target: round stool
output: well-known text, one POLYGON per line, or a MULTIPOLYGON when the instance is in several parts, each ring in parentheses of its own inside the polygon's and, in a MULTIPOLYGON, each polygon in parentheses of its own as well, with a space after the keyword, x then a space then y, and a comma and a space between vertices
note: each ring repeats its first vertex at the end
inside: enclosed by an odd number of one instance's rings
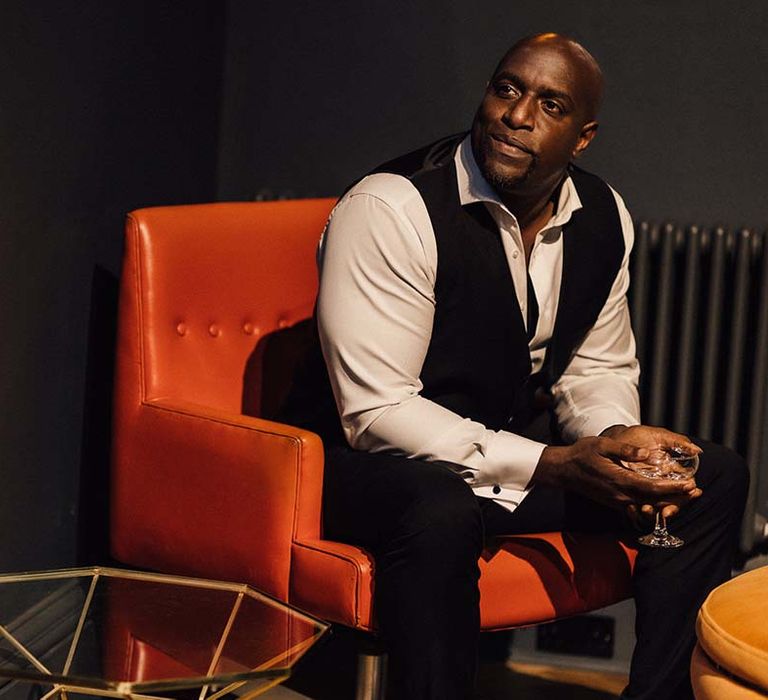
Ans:
POLYGON ((697 619, 698 642, 691 661, 691 677, 696 700, 763 700, 768 698, 768 566, 738 576, 713 590, 703 604, 697 619))

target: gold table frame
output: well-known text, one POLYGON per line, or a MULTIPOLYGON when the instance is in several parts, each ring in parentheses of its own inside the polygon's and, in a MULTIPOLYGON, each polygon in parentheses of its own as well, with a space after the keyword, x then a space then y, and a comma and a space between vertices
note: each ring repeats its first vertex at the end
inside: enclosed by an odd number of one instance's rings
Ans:
MULTIPOLYGON (((102 567, 90 567, 17 574, 0 574, 0 600, 14 591, 23 599, 25 594, 34 601, 50 590, 56 593, 68 586, 83 598, 81 609, 71 608, 70 615, 77 620, 63 666, 50 668, 26 639, 0 613, 0 645, 5 651, 0 661, 0 678, 53 686, 39 700, 68 699, 68 693, 141 700, 167 700, 167 696, 153 694, 200 687, 199 700, 216 700, 240 688, 240 700, 245 700, 262 694, 288 677, 294 664, 324 635, 329 626, 257 591, 247 585, 102 567), (209 642, 219 635, 206 669, 201 673, 200 660, 196 657, 193 665, 188 658, 172 659, 173 664, 189 665, 190 673, 174 677, 107 677, 105 673, 83 672, 78 654, 86 624, 92 629, 97 627, 108 636, 110 629, 103 612, 110 604, 122 614, 133 612, 120 608, 122 593, 124 609, 126 599, 152 624, 152 616, 140 609, 155 606, 158 613, 170 615, 165 625, 156 625, 165 630, 197 613, 185 607, 185 598, 194 603, 195 596, 219 615, 205 631, 209 642), (250 628, 262 624, 277 632, 278 642, 264 649, 248 638, 250 628), (236 664, 227 658, 227 654, 239 657, 236 664)), ((190 656, 206 658, 206 644, 202 638, 199 645, 182 634, 183 641, 192 651, 190 656)), ((196 624, 204 625, 207 621, 193 618, 196 624)), ((100 644, 103 666, 104 649, 100 644)))

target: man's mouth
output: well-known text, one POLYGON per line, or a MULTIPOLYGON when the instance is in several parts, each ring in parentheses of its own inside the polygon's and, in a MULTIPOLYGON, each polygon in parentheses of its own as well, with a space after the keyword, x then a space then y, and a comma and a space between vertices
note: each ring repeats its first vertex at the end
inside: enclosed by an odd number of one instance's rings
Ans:
POLYGON ((514 158, 524 155, 529 156, 534 156, 533 150, 528 146, 514 137, 491 134, 490 137, 493 142, 494 149, 503 154, 514 158))

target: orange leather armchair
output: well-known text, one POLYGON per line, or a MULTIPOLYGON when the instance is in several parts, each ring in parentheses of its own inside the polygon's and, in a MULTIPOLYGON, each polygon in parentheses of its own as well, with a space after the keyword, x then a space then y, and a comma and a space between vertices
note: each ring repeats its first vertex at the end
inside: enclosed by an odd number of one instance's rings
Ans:
MULTIPOLYGON (((286 350, 270 348, 270 341, 311 316, 316 290, 315 248, 334 199, 256 203, 229 203, 149 208, 128 215, 120 301, 112 474, 111 537, 113 557, 128 564, 160 571, 245 582, 320 618, 361 630, 375 631, 372 590, 376 584, 372 559, 363 549, 323 538, 321 515, 323 452, 320 438, 313 433, 260 418, 262 402, 274 393, 275 376, 264 366, 270 355, 285 359, 286 350)), ((633 551, 608 536, 550 533, 503 538, 480 559, 481 618, 484 629, 500 629, 537 623, 598 608, 628 597, 633 551)))

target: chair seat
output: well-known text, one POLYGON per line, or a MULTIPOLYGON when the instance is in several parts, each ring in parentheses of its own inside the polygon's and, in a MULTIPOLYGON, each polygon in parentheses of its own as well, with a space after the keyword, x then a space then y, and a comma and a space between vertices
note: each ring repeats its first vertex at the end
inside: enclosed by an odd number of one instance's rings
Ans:
POLYGON ((697 698, 740 698, 768 698, 768 595, 768 566, 739 576, 712 591, 702 606, 697 619, 697 633, 699 644, 692 663, 692 678, 697 698))
MULTIPOLYGON (((635 550, 610 536, 563 533, 557 533, 501 537, 494 547, 485 551, 480 559, 481 625, 486 630, 501 629, 538 623, 603 607, 629 597, 635 550)), ((330 621, 369 631, 375 629, 372 601, 374 563, 365 551, 357 547, 324 540, 313 540, 294 543, 290 603, 330 621)))

